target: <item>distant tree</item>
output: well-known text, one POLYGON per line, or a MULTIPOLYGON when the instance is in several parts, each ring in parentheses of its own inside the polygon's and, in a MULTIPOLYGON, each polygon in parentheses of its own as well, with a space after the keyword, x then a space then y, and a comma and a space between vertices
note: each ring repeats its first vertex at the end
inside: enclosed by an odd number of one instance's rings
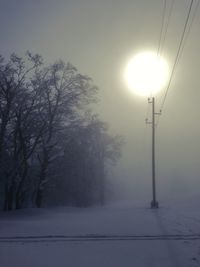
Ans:
POLYGON ((79 206, 88 206, 94 204, 105 204, 105 198, 106 176, 106 171, 110 164, 115 164, 121 155, 121 147, 123 143, 123 140, 121 136, 116 136, 114 137, 109 134, 107 124, 99 120, 98 117, 93 115, 83 121, 83 122, 76 125, 66 134, 65 148, 64 155, 59 158, 59 165, 60 173, 58 170, 53 178, 55 182, 53 191, 51 187, 50 192, 54 191, 54 198, 60 200, 60 203, 69 204, 79 206))

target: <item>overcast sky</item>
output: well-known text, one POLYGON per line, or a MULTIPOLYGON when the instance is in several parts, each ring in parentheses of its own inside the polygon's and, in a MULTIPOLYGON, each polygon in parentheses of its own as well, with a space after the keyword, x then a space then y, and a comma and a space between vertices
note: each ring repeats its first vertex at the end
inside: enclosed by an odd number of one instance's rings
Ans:
MULTIPOLYGON (((13 51, 23 56, 26 50, 41 54, 47 63, 52 62, 60 58, 65 61, 69 61, 77 67, 81 73, 90 75, 100 90, 101 101, 97 109, 103 119, 109 123, 112 132, 124 135, 126 142, 122 159, 117 169, 113 174, 116 184, 120 183, 121 193, 129 195, 146 197, 147 202, 151 195, 151 130, 144 124, 147 107, 147 99, 139 97, 130 93, 123 79, 123 70, 128 59, 138 51, 149 50, 157 51, 162 21, 163 4, 165 0, 28 0, 0 0, 0 29, 1 35, 0 54, 7 57, 13 51)), ((200 10, 198 10, 184 46, 183 52, 173 79, 157 131, 156 151, 157 155, 157 174, 158 194, 160 198, 167 195, 195 194, 199 192, 200 186, 200 121, 199 117, 200 107, 199 101, 200 97, 200 84, 199 80, 200 58, 199 48, 200 44, 199 26, 200 22, 200 10)), ((183 29, 190 1, 186 0, 175 0, 174 6, 166 37, 166 41, 163 50, 163 54, 172 66, 175 58, 183 29)), ((158 107, 163 95, 163 92, 155 99, 158 107)), ((169 10, 171 0, 167 0, 167 10, 169 10)), ((193 15, 197 1, 196 0, 191 14, 193 15)))

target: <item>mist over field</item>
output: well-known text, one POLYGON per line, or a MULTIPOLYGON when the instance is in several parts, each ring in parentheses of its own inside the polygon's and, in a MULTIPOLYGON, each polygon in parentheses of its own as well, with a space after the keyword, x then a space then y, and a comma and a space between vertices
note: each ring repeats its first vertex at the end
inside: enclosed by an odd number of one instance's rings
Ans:
POLYGON ((200 108, 199 101, 200 37, 199 33, 200 17, 200 0, 123 0, 33 0, 0 0, 0 178, 0 266, 5 267, 46 267, 63 266, 128 267, 136 266, 173 267, 200 267, 200 216, 199 211, 200 191, 200 125, 199 120, 200 108), (154 69, 148 57, 149 53, 153 53, 159 63, 165 59, 168 73, 164 74, 165 86, 161 86, 155 95, 151 85, 157 85, 161 78, 162 73, 154 69), (139 54, 144 53, 146 62, 141 62, 127 73, 127 66, 139 54), (144 83, 150 88, 146 94, 144 83))

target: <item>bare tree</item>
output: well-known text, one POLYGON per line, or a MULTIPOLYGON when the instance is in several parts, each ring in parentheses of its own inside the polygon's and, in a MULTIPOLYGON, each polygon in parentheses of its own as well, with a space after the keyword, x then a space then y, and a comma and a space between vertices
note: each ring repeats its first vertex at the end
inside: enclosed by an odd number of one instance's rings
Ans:
POLYGON ((24 60, 13 53, 7 63, 0 56, 0 182, 4 187, 4 206, 4 210, 17 209, 27 206, 30 201, 38 207, 42 207, 45 191, 53 181, 52 177, 59 176, 60 186, 67 183, 66 193, 73 204, 86 206, 92 203, 99 203, 104 204, 105 198, 106 171, 108 163, 114 162, 118 159, 122 142, 121 138, 109 135, 107 125, 99 120, 97 116, 87 112, 91 104, 96 102, 98 89, 87 75, 81 75, 73 65, 59 61, 52 65, 45 67, 40 56, 27 52, 24 60), (56 168, 59 162, 60 169, 56 168))
POLYGON ((60 153, 58 149, 59 145, 59 137, 63 130, 68 128, 71 122, 73 122, 77 116, 78 112, 87 104, 95 100, 95 96, 97 91, 97 87, 93 86, 89 77, 79 74, 76 69, 70 64, 64 64, 61 60, 48 68, 43 70, 36 78, 39 82, 40 98, 42 109, 39 111, 41 120, 45 122, 46 125, 44 133, 42 137, 41 145, 38 154, 38 158, 40 166, 38 185, 36 195, 36 203, 37 207, 41 207, 42 203, 44 188, 49 179, 47 174, 49 165, 54 157, 56 153, 60 153))
MULTIPOLYGON (((2 57, 0 59, 0 162, 1 170, 0 177, 6 179, 5 186, 5 194, 4 209, 11 209, 12 207, 13 193, 14 189, 13 180, 14 179, 10 177, 16 177, 17 166, 14 167, 15 164, 7 164, 8 158, 10 159, 10 150, 9 150, 12 146, 9 142, 11 139, 11 135, 16 142, 16 132, 13 128, 16 121, 16 111, 20 104, 21 99, 25 97, 28 85, 27 82, 27 77, 38 68, 41 64, 41 58, 37 55, 33 56, 31 53, 27 52, 26 61, 19 57, 14 54, 12 54, 8 63, 5 63, 2 57), (10 166, 12 171, 8 168, 6 168, 10 166)), ((10 161, 16 161, 13 159, 16 159, 18 154, 15 147, 13 157, 10 161)))

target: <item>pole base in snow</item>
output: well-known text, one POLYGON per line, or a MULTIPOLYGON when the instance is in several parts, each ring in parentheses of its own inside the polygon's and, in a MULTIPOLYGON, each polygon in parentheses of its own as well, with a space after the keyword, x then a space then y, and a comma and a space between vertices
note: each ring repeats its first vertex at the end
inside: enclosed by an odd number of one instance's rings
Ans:
POLYGON ((153 201, 152 199, 151 204, 151 208, 153 209, 155 209, 159 208, 159 203, 157 201, 153 201))

